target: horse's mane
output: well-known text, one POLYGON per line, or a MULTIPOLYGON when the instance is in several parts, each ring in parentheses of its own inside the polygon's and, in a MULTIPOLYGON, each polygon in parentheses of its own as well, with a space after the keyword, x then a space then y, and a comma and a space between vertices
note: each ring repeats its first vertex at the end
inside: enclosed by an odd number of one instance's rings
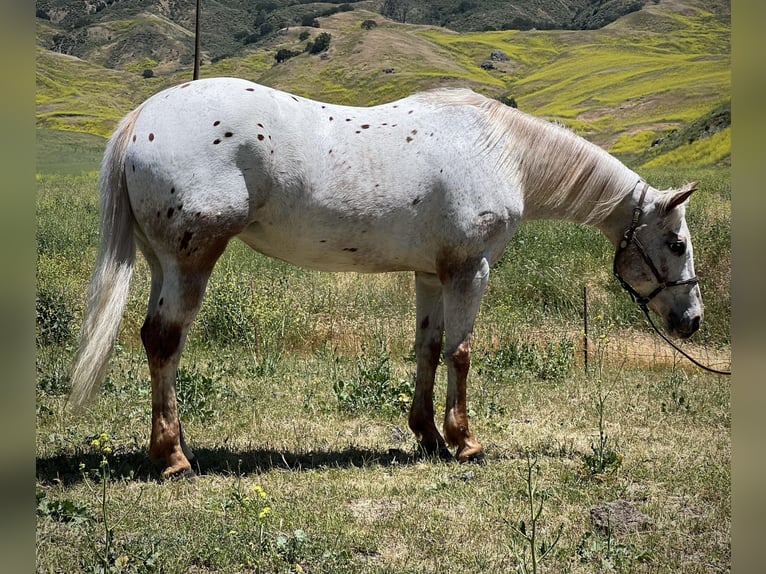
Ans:
POLYGON ((521 182, 525 204, 525 211, 529 216, 541 218, 554 217, 592 224, 603 221, 620 201, 633 190, 639 177, 610 154, 564 127, 527 114, 469 90, 448 88, 429 91, 421 95, 429 104, 438 106, 469 105, 478 108, 484 129, 479 149, 495 149, 499 144, 503 146, 499 168, 511 179, 521 182))

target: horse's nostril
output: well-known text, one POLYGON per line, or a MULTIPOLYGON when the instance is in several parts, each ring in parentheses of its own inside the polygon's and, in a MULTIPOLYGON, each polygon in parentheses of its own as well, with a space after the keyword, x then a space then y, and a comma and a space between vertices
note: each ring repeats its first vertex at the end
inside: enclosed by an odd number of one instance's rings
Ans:
POLYGON ((699 329, 700 325, 701 319, 700 315, 697 315, 692 319, 691 324, 691 328, 692 332, 696 332, 699 329))

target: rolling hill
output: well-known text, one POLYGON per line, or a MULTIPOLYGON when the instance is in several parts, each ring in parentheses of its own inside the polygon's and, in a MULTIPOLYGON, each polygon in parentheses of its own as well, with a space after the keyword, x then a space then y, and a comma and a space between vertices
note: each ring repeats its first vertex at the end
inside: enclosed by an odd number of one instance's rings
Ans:
MULTIPOLYGON (((604 147, 639 164, 663 162, 663 156, 702 165, 728 163, 730 140, 729 115, 715 112, 730 101, 730 3, 717 0, 655 0, 601 28, 589 30, 496 30, 459 33, 441 26, 397 23, 372 10, 381 3, 356 2, 351 10, 331 10, 338 4, 290 4, 312 16, 327 11, 308 26, 287 26, 238 48, 236 56, 204 59, 201 76, 234 75, 311 97, 344 104, 369 105, 391 100, 422 89, 454 85, 467 86, 492 97, 511 99, 523 110, 561 122, 604 147), (321 33, 331 34, 330 48, 318 54, 306 53, 304 47, 321 33), (294 56, 277 64, 275 54, 286 49, 294 56)), ((94 40, 79 58, 48 48, 63 38, 61 31, 69 16, 51 12, 37 20, 37 126, 107 136, 120 116, 157 90, 191 78, 191 63, 184 48, 191 38, 192 23, 181 9, 183 2, 159 2, 165 13, 151 13, 143 0, 105 2, 102 12, 121 4, 120 18, 80 27, 94 40)), ((226 19, 226 6, 280 4, 232 2, 203 2, 203 28, 212 19, 226 19)), ((218 42, 241 42, 243 32, 229 11, 230 35, 218 42)), ((207 36, 202 34, 203 50, 208 50, 207 36)), ((38 12, 47 5, 38 0, 38 12)))
MULTIPOLYGON (((440 26, 459 31, 481 31, 507 29, 582 29, 602 27, 627 13, 640 9, 648 0, 518 0, 511 2, 496 0, 369 0, 345 2, 315 2, 308 0, 202 0, 202 41, 206 59, 211 62, 239 55, 250 46, 266 43, 282 29, 299 25, 313 25, 318 19, 345 11, 360 10, 375 12, 397 22, 440 26)), ((38 35, 38 43, 41 47, 96 62, 111 68, 125 69, 144 59, 165 70, 188 66, 192 61, 194 50, 193 36, 196 0, 36 0, 36 13, 43 33, 38 35)))

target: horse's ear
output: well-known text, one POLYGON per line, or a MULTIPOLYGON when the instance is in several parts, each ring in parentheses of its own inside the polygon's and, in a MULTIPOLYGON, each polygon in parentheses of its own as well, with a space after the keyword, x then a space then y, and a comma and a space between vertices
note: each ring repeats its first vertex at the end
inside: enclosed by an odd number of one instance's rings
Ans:
POLYGON ((693 192, 697 190, 698 182, 692 182, 686 184, 677 190, 671 191, 663 202, 662 207, 663 211, 667 213, 686 202, 693 192))

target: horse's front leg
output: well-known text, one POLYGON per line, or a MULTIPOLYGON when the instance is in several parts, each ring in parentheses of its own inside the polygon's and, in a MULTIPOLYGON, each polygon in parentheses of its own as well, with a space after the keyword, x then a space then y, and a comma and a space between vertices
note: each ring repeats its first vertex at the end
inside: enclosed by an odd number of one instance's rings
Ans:
POLYGON ((409 426, 417 437, 424 452, 429 455, 438 455, 444 458, 453 458, 434 422, 433 390, 436 371, 440 360, 444 328, 442 286, 435 274, 416 273, 416 321, 415 348, 417 364, 415 392, 409 415, 409 426))
POLYGON ((489 272, 489 263, 483 258, 472 265, 462 265, 458 269, 446 271, 444 279, 446 338, 445 362, 448 370, 448 380, 444 426, 444 435, 449 444, 457 447, 456 456, 459 462, 472 461, 482 461, 484 457, 482 445, 475 439, 469 428, 467 410, 467 378, 470 366, 471 343, 474 321, 479 309, 480 302, 487 284, 489 272))

